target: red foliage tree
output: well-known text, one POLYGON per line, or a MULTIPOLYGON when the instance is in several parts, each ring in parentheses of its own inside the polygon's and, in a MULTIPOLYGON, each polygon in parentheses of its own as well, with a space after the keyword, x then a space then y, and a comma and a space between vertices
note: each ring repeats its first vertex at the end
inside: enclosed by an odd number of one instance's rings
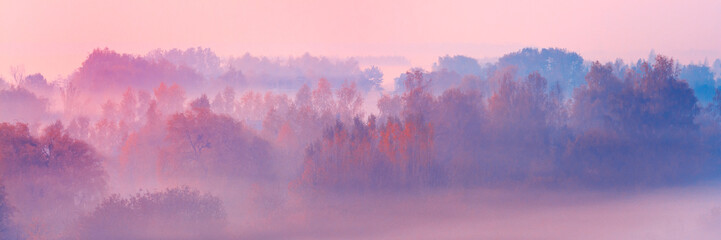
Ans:
POLYGON ((0 180, 6 184, 9 200, 17 209, 19 224, 25 224, 39 220, 48 224, 46 230, 53 233, 61 232, 63 226, 79 214, 83 210, 89 209, 99 201, 105 189, 105 172, 102 165, 100 156, 85 142, 71 138, 58 121, 46 128, 41 136, 37 138, 30 135, 27 125, 18 123, 16 124, 0 123, 0 180))

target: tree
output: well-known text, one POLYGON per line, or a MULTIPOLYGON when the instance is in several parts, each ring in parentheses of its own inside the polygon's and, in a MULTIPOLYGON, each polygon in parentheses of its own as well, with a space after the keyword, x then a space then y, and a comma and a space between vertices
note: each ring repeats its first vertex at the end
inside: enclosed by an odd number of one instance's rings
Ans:
POLYGON ((574 99, 572 107, 573 117, 572 123, 574 127, 582 130, 592 128, 596 128, 616 125, 622 122, 621 115, 623 111, 612 108, 619 105, 627 91, 624 92, 624 88, 630 88, 619 79, 618 79, 613 66, 609 64, 603 65, 596 61, 591 67, 589 72, 585 77, 587 84, 576 89, 574 93, 574 99))
POLYGON ((161 175, 172 179, 176 177, 180 178, 214 176, 241 177, 255 179, 266 177, 268 173, 268 166, 270 159, 270 145, 244 126, 241 122, 224 115, 218 115, 210 111, 207 97, 204 96, 191 102, 192 109, 185 112, 175 114, 169 118, 166 126, 167 132, 165 139, 166 145, 162 148, 159 161, 161 175))
POLYGON ((489 98, 489 116, 492 124, 502 130, 507 136, 516 137, 534 132, 543 131, 546 127, 549 120, 550 111, 549 104, 549 97, 546 91, 547 84, 546 79, 537 73, 532 73, 519 82, 513 79, 512 75, 507 75, 502 79, 499 89, 489 98))
POLYGON ((229 70, 221 75, 218 79, 219 83, 222 87, 224 85, 227 87, 234 87, 239 88, 248 87, 248 84, 244 75, 241 71, 235 69, 234 67, 230 66, 229 70))
POLYGON ((138 101, 136 96, 132 89, 128 88, 124 94, 120 103, 120 109, 119 111, 122 116, 121 120, 126 124, 134 126, 137 120, 138 110, 138 101))
POLYGON ((347 125, 342 121, 336 120, 335 124, 326 127, 321 138, 310 145, 306 151, 301 182, 309 186, 342 190, 346 189, 416 187, 429 186, 438 182, 437 167, 434 161, 434 127, 428 120, 433 107, 433 96, 425 90, 428 80, 423 78, 422 72, 407 73, 407 90, 402 97, 404 113, 402 121, 395 117, 388 118, 384 125, 377 127, 375 116, 369 117, 367 122, 363 122, 359 117, 355 117, 352 125, 347 125))
POLYGON ((716 86, 716 82, 714 78, 714 74, 708 66, 702 65, 695 65, 692 64, 682 67, 679 73, 679 79, 686 81, 694 91, 695 96, 697 97, 700 102, 705 104, 710 103, 713 99, 714 94, 716 86))
POLYGON ((311 91, 307 84, 303 84, 301 88, 297 91, 294 102, 296 106, 296 108, 302 109, 303 108, 310 108, 312 105, 312 98, 311 91))
POLYGON ((37 94, 45 96, 52 95, 55 89, 55 85, 48 82, 43 75, 39 73, 35 73, 25 77, 23 81, 16 86, 27 89, 37 94))
POLYGON ((118 158, 119 162, 119 172, 124 181, 128 186, 139 187, 150 187, 159 185, 158 159, 161 153, 160 150, 164 144, 166 133, 165 121, 158 110, 153 99, 145 114, 146 123, 136 131, 130 133, 122 144, 118 158))
POLYGON ((78 88, 70 81, 68 81, 60 88, 60 92, 62 100, 63 105, 63 109, 65 117, 69 117, 73 116, 79 112, 80 110, 78 105, 80 104, 79 99, 80 92, 78 88))
POLYGON ((430 93, 428 88, 432 80, 425 77, 423 71, 418 70, 406 72, 406 78, 404 84, 406 90, 401 97, 403 104, 402 116, 405 118, 413 117, 414 118, 427 118, 432 108, 433 102, 433 95, 430 93))
POLYGON ((351 122, 353 118, 357 116, 362 117, 362 110, 363 98, 358 91, 354 82, 349 83, 351 84, 346 83, 336 92, 337 100, 337 109, 336 111, 342 121, 349 123, 351 122))
POLYGON ((636 72, 629 72, 623 82, 617 78, 612 66, 595 63, 586 77, 588 86, 578 89, 574 97, 574 104, 571 118, 579 133, 569 144, 561 162, 562 171, 584 183, 603 186, 635 185, 653 185, 662 184, 672 181, 686 181, 716 170, 712 165, 702 166, 707 158, 701 140, 698 125, 694 122, 699 112, 696 98, 686 82, 680 80, 672 60, 658 54, 653 65, 642 61, 636 72))
POLYGON ((104 199, 94 211, 80 218, 76 227, 75 235, 81 239, 140 239, 149 237, 167 239, 204 239, 226 237, 224 231, 226 224, 226 214, 222 202, 218 198, 208 194, 202 194, 196 190, 191 190, 188 186, 179 188, 170 188, 163 191, 155 192, 142 191, 128 198, 123 198, 118 195, 112 195, 104 199))
POLYGON ((10 68, 10 72, 13 77, 13 81, 14 80, 16 85, 22 85, 22 84, 25 79, 25 70, 24 66, 18 65, 20 66, 11 66, 10 68))
POLYGON ((720 87, 715 90, 715 94, 711 106, 712 111, 718 116, 721 116, 721 87, 720 87))
POLYGON ((222 95, 222 109, 221 113, 230 114, 228 115, 234 116, 235 113, 236 115, 235 91, 232 87, 227 87, 223 90, 222 95))
POLYGON ((168 115, 173 114, 178 112, 182 112, 185 99, 185 92, 178 84, 174 84, 168 87, 162 82, 154 91, 155 98, 157 102, 158 108, 164 115, 168 115))
POLYGON ((640 76, 632 76, 636 83, 635 90, 639 92, 647 105, 641 113, 641 117, 644 125, 650 125, 654 127, 676 127, 685 128, 694 126, 694 118, 698 114, 697 99, 687 83, 678 79, 678 73, 674 66, 674 61, 664 56, 658 55, 654 65, 644 64, 643 68, 643 74, 640 76))
POLYGON ((445 91, 437 100, 437 105, 431 118, 434 128, 434 137, 436 156, 437 160, 448 173, 452 184, 471 184, 478 183, 484 178, 482 163, 484 159, 484 153, 488 145, 487 115, 482 96, 476 91, 453 88, 445 91))
POLYGON ((103 153, 112 156, 117 156, 117 149, 121 146, 122 142, 127 136, 129 129, 121 124, 121 121, 117 121, 120 115, 118 111, 117 106, 113 101, 110 100, 102 105, 103 111, 103 115, 101 119, 95 122, 90 132, 90 139, 97 144, 97 149, 103 153))
POLYGON ((0 90, 3 90, 10 87, 10 83, 8 83, 1 75, 0 78, 0 90))
POLYGON ((445 69, 449 71, 458 73, 462 76, 471 75, 481 76, 482 72, 482 69, 477 60, 472 58, 460 55, 453 56, 453 57, 447 55, 443 57, 439 57, 437 62, 433 66, 433 71, 440 71, 445 69))
POLYGON ((490 167, 494 170, 487 172, 503 178, 526 181, 549 174, 553 170, 554 154, 555 147, 564 141, 561 136, 552 135, 561 127, 553 124, 563 121, 554 118, 564 115, 556 113, 562 109, 556 100, 546 91, 547 87, 547 80, 538 73, 532 73, 521 79, 515 79, 513 72, 505 72, 500 78, 499 87, 488 100, 488 125, 490 157, 490 167))
POLYGON ((443 57, 439 57, 437 62, 433 64, 433 70, 430 74, 434 80, 432 88, 434 93, 440 94, 447 89, 460 86, 463 82, 464 79, 485 77, 481 67, 476 59, 471 58, 459 55, 452 57, 447 55, 443 57))
POLYGON ((312 95, 312 102, 314 107, 317 112, 324 115, 328 115, 332 114, 332 113, 335 108, 335 102, 333 96, 333 92, 332 92, 330 83, 324 78, 322 78, 318 81, 316 89, 313 90, 312 95))
POLYGON ((383 89, 381 85, 383 78, 383 74, 380 69, 376 66, 370 66, 372 67, 362 70, 362 79, 366 81, 362 81, 358 84, 361 89, 365 92, 372 90, 381 90, 383 89))
POLYGON ((190 67, 183 65, 178 65, 166 59, 148 59, 128 54, 120 54, 107 48, 93 50, 79 68, 69 77, 69 81, 76 87, 84 92, 88 93, 87 97, 97 100, 109 95, 120 95, 123 91, 129 87, 141 90, 150 90, 162 83, 171 84, 177 84, 185 88, 193 90, 200 89, 203 77, 190 67))
POLYGON ((11 87, 10 89, 0 90, 0 121, 18 121, 35 123, 42 120, 50 114, 47 112, 49 104, 48 99, 40 97, 25 89, 20 87, 11 87))
POLYGON ((560 83, 561 86, 568 91, 563 94, 567 97, 570 97, 570 91, 583 83, 583 78, 587 71, 586 67, 584 67, 584 60, 581 56, 574 52, 570 52, 564 49, 552 48, 545 48, 541 49, 531 48, 525 48, 517 52, 507 54, 500 58, 498 62, 498 69, 502 69, 510 66, 515 66, 519 76, 525 76, 537 71, 540 75, 545 77, 551 84, 560 83))
POLYGON ((83 211, 95 206, 104 192, 106 184, 105 180, 106 174, 101 163, 101 159, 91 146, 82 141, 71 138, 60 122, 58 122, 45 128, 41 136, 36 138, 30 134, 27 125, 19 123, 14 124, 0 123, 0 175, 6 187, 8 199, 18 211, 15 220, 21 225, 26 225, 38 220, 53 234, 61 232, 63 228, 83 211))
POLYGON ((235 99, 235 93, 234 89, 230 87, 226 87, 223 91, 218 93, 215 97, 212 103, 212 107, 213 111, 219 113, 223 114, 227 114, 233 117, 237 113, 235 99))
POLYGON ((379 110, 379 118, 380 118, 379 122, 383 123, 390 118, 396 117, 400 117, 403 105, 400 96, 394 95, 382 94, 381 98, 377 101, 377 106, 379 110))
POLYGON ((222 73, 220 66, 221 62, 220 58, 209 48, 204 48, 198 47, 196 48, 189 48, 185 50, 177 49, 173 49, 167 50, 157 49, 150 52, 143 58, 157 62, 162 61, 168 61, 180 67, 188 67, 203 75, 207 79, 213 79, 222 73))
POLYGON ((5 191, 5 187, 0 184, 0 238, 10 238, 11 225, 12 207, 9 205, 5 191))

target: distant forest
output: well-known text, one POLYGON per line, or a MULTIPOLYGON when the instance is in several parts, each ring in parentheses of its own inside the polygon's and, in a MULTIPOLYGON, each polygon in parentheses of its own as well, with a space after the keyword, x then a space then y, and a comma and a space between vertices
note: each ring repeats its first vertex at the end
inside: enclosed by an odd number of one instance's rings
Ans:
POLYGON ((40 73, 26 74, 21 67, 12 67, 12 75, 0 82, 0 239, 108 239, 143 238, 158 232, 175 232, 169 237, 224 238, 223 229, 238 202, 249 203, 258 216, 303 199, 306 192, 327 193, 409 191, 444 188, 482 188, 643 189, 688 184, 721 178, 721 61, 682 65, 670 57, 653 54, 634 63, 590 61, 567 49, 525 49, 502 56, 496 62, 483 64, 467 56, 443 56, 429 69, 413 68, 397 77, 387 76, 377 66, 362 68, 354 58, 334 59, 309 55, 279 59, 248 55, 222 59, 209 49, 195 48, 184 50, 155 50, 144 56, 124 54, 107 49, 95 49, 75 72, 65 78, 49 81, 40 73), (392 79, 395 89, 383 89, 383 79, 392 79))

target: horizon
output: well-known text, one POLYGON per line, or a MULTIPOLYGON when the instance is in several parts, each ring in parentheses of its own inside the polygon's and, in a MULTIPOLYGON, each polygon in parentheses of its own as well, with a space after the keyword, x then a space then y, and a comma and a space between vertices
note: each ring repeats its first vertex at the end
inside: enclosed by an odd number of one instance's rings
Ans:
MULTIPOLYGON (((237 58, 247 55, 255 57, 264 58, 274 61, 285 61, 291 58, 298 58, 307 55, 314 57, 326 58, 333 61, 355 60, 361 68, 365 68, 374 66, 379 68, 384 75, 382 85, 386 91, 392 91, 395 79, 412 70, 418 68, 428 71, 432 70, 433 64, 438 64, 438 60, 444 57, 453 57, 457 56, 470 57, 476 60, 480 65, 487 64, 492 64, 498 61, 502 57, 511 54, 519 52, 524 49, 562 49, 573 53, 577 53, 584 58, 584 64, 591 64, 597 61, 601 63, 612 63, 616 60, 621 60, 627 64, 631 64, 637 61, 648 61, 650 56, 661 55, 669 57, 679 64, 684 65, 695 65, 710 66, 716 60, 721 58, 705 59, 702 61, 689 61, 687 64, 679 60, 674 56, 665 54, 661 52, 656 52, 654 48, 648 52, 645 57, 640 57, 633 59, 628 59, 616 58, 612 60, 606 61, 588 59, 582 54, 574 51, 570 49, 558 47, 543 48, 533 47, 524 47, 496 56, 479 58, 462 54, 448 54, 436 56, 433 61, 425 63, 422 65, 413 65, 411 61, 407 58, 399 55, 357 56, 345 56, 345 57, 321 55, 315 55, 309 52, 296 55, 277 56, 255 55, 249 52, 239 55, 217 55, 224 64, 230 59, 237 58)), ((34 71, 30 71, 22 64, 9 66, 7 71, 8 75, 0 74, 0 78, 4 78, 7 81, 11 81, 11 72, 13 67, 19 67, 25 75, 34 74, 41 74, 51 82, 55 82, 59 80, 67 80, 82 64, 92 52, 90 52, 67 74, 53 77, 42 72, 34 71)), ((140 54, 123 52, 118 51, 111 48, 94 48, 93 51, 106 49, 121 54, 129 54, 136 57, 144 57, 156 50, 165 51, 176 50, 183 51, 194 49, 207 49, 217 54, 213 49, 196 46, 198 47, 164 49, 160 48, 156 48, 140 54)))
POLYGON ((577 53, 591 61, 609 62, 619 58, 627 62, 646 58, 651 50, 674 58, 684 64, 721 58, 721 23, 715 14, 721 11, 721 2, 712 0, 678 1, 608 1, 601 5, 591 5, 564 0, 538 1, 430 1, 420 4, 410 1, 348 3, 341 1, 286 1, 272 4, 259 1, 214 1, 201 4, 189 1, 131 1, 120 4, 109 1, 74 1, 71 5, 64 2, 4 1, 0 2, 0 33, 6 37, 0 40, 0 75, 7 77, 11 66, 24 66, 27 72, 41 73, 52 80, 70 75, 93 49, 106 47, 122 53, 142 55, 156 49, 183 49, 201 47, 222 53, 221 57, 241 56, 247 53, 258 56, 278 57, 299 56, 305 53, 336 58, 363 56, 402 56, 410 61, 409 67, 429 68, 437 58, 447 55, 462 55, 478 59, 499 57, 526 47, 545 48, 564 48, 577 53), (352 29, 339 35, 345 28, 352 29))

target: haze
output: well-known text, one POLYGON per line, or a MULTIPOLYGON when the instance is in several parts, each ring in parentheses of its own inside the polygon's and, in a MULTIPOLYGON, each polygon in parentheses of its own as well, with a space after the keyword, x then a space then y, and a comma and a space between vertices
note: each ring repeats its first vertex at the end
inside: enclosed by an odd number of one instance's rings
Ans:
POLYGON ((158 239, 717 239, 721 234, 721 76, 719 2, 610 1, 587 3, 576 1, 381 1, 347 2, 335 1, 259 2, 107 1, 67 2, 2 1, 0 11, 0 240, 158 239))

